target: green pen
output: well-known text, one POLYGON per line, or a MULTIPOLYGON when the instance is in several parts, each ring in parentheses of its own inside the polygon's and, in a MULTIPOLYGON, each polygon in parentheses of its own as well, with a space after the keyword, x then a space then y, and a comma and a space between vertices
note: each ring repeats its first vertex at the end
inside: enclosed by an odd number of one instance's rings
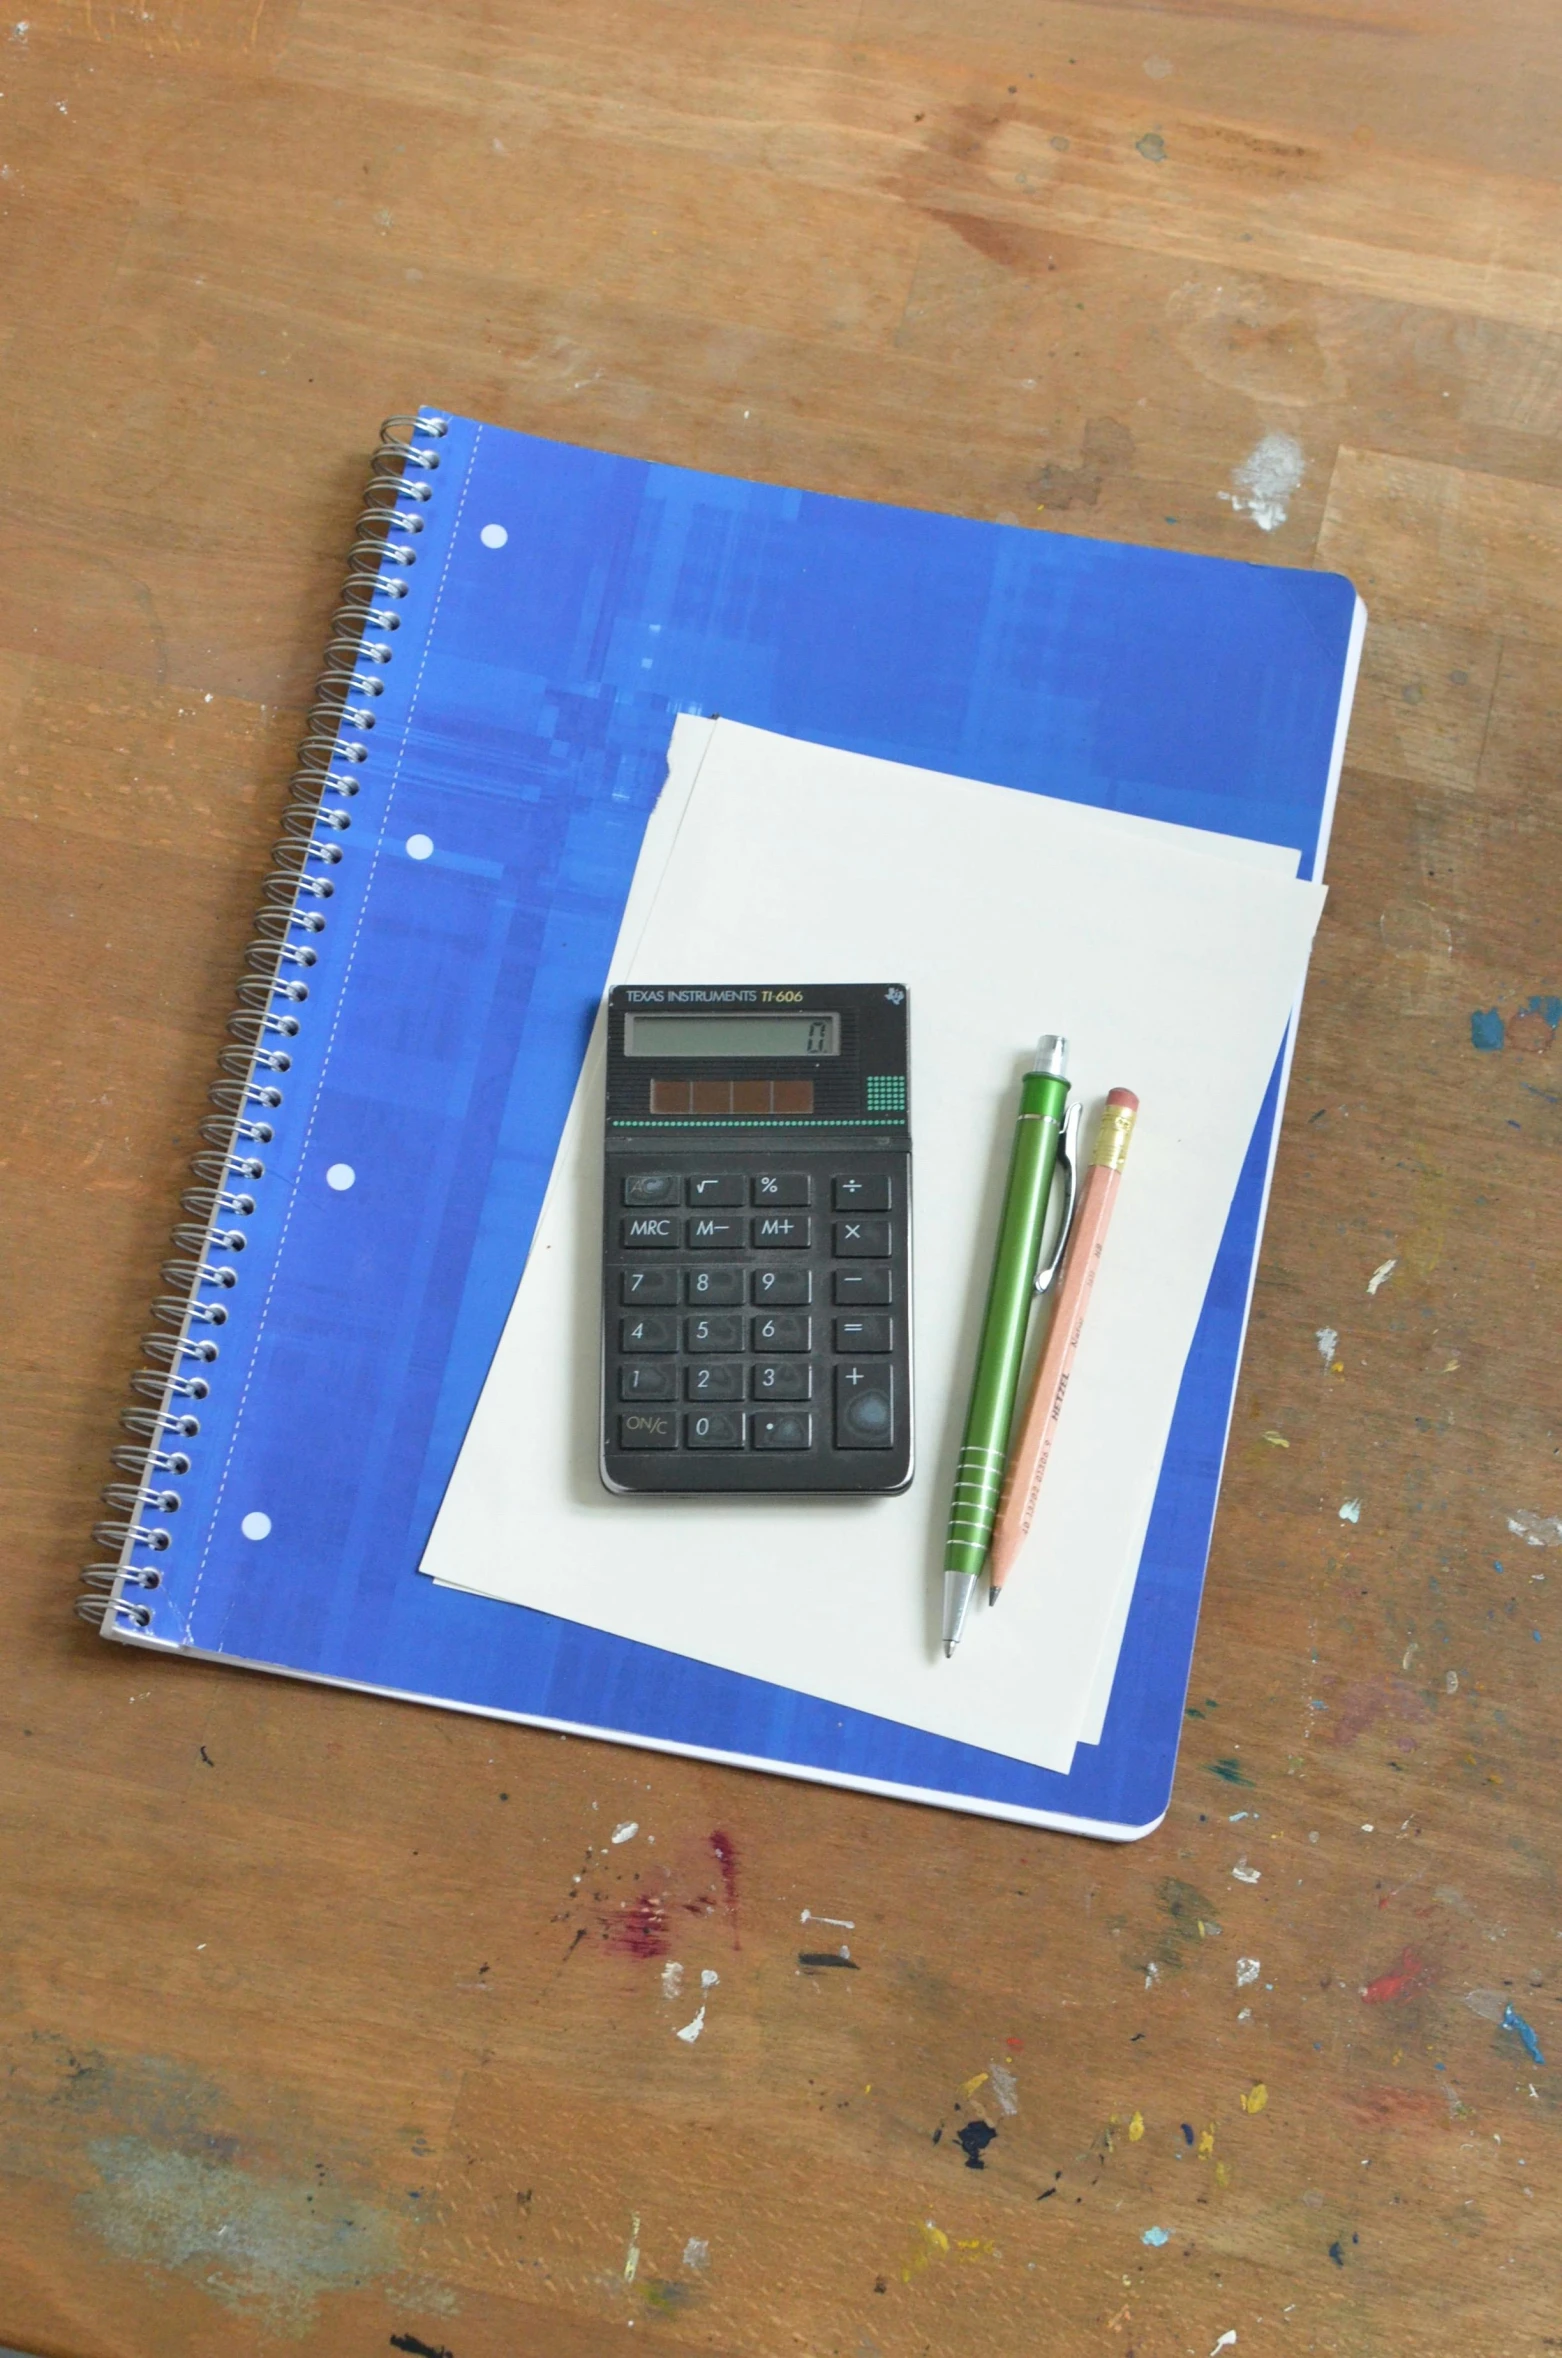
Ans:
POLYGON ((1066 1039, 1048 1034, 1040 1039, 1035 1065, 1025 1074, 991 1280, 983 1319, 969 1412, 955 1474, 945 1554, 943 1642, 946 1659, 958 1645, 986 1557, 1001 1493, 1009 1434, 1040 1255, 1041 1238, 1057 1163, 1068 1091, 1066 1039))

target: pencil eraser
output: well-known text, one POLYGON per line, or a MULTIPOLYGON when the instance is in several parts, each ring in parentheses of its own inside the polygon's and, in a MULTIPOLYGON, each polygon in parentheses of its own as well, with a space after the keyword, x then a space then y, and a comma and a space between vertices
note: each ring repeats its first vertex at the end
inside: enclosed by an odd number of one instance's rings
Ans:
POLYGON ((1135 1093, 1125 1088, 1115 1088, 1109 1092, 1106 1102, 1108 1106, 1125 1108, 1137 1113, 1139 1101, 1135 1093))

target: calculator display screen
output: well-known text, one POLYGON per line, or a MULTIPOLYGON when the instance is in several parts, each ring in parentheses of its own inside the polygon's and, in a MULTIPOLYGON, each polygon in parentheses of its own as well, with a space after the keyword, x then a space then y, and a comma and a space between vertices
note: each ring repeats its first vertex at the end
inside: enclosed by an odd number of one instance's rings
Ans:
POLYGON ((743 1014, 626 1014, 624 1020, 624 1054, 628 1057, 682 1058, 687 1057, 832 1057, 840 1055, 841 1029, 839 1013, 811 1011, 743 1014))

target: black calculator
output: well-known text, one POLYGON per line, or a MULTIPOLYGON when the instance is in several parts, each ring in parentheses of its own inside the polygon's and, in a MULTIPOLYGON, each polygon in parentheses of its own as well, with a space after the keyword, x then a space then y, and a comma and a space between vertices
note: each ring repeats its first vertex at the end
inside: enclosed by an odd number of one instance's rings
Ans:
POLYGON ((613 1492, 896 1492, 909 1485, 913 1468, 910 1324, 910 1158, 907 991, 897 984, 616 987, 607 1000, 601 1478, 613 1492))

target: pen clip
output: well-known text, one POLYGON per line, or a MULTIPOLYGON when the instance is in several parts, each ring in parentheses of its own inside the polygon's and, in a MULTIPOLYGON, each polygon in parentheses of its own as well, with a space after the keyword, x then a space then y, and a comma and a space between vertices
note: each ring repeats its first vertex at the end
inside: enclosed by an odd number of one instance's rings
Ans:
POLYGON ((1034 1290, 1039 1295, 1049 1291, 1056 1277, 1070 1236, 1077 1200, 1077 1145, 1083 1110, 1082 1102, 1077 1096, 1069 1107, 1064 1120, 1057 1160, 1065 1173, 1066 1191, 1061 1223, 1049 1260, 1038 1266, 1034 1281, 1034 1290))

